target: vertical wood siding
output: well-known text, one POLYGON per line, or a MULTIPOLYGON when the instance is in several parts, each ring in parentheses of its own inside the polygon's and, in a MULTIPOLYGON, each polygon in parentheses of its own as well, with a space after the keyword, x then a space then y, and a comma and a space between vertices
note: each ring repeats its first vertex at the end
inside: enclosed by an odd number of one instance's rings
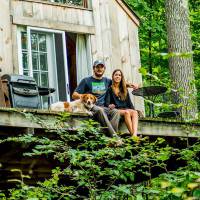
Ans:
POLYGON ((101 31, 102 39, 102 45, 103 53, 102 51, 103 57, 103 58, 107 67, 107 68, 106 72, 110 74, 111 73, 110 69, 112 69, 111 65, 111 56, 112 52, 111 45, 111 35, 110 20, 109 15, 108 2, 104 0, 99 0, 100 4, 100 14, 102 33, 101 31))
POLYGON ((111 75, 112 71, 116 68, 121 68, 127 75, 127 80, 132 81, 140 82, 142 77, 135 77, 133 73, 138 75, 136 76, 140 76, 137 71, 140 66, 140 60, 138 38, 138 28, 116 1, 104 0, 93 0, 92 5, 94 18, 95 30, 95 35, 91 36, 92 46, 92 52, 93 60, 100 58, 106 62, 107 67, 106 71, 106 75, 111 75))
POLYGON ((56 29, 56 25, 59 23, 68 23, 72 25, 80 25, 88 27, 93 26, 94 26, 93 19, 93 15, 91 10, 74 8, 65 6, 53 5, 45 3, 32 2, 20 1, 12 1, 12 13, 14 20, 14 24, 16 19, 17 23, 18 21, 22 22, 26 22, 29 20, 30 25, 35 25, 37 21, 37 26, 40 26, 45 23, 41 23, 45 21, 48 27, 42 27, 45 28, 52 28, 56 29))
POLYGON ((2 70, 1 74, 10 73, 14 72, 13 71, 12 60, 12 44, 11 35, 10 16, 10 12, 9 1, 7 0, 1 0, 0 11, 0 67, 2 70))
POLYGON ((92 3, 93 15, 95 27, 95 35, 92 35, 91 38, 91 45, 93 61, 100 58, 101 59, 103 58, 103 54, 102 41, 103 40, 101 32, 102 32, 101 23, 100 13, 100 9, 99 0, 93 0, 92 3))
MULTIPOLYGON (((119 68, 123 71, 127 80, 128 81, 140 84, 142 84, 142 79, 141 75, 138 70, 140 66, 140 54, 139 50, 138 27, 130 18, 122 8, 116 1, 104 0, 93 0, 93 11, 95 27, 95 35, 91 36, 92 46, 92 52, 93 60, 98 59, 103 59, 107 66, 105 75, 110 77, 114 69, 119 68)), ((134 97, 131 95, 134 104, 137 109, 143 110, 144 106, 141 97, 134 97)))

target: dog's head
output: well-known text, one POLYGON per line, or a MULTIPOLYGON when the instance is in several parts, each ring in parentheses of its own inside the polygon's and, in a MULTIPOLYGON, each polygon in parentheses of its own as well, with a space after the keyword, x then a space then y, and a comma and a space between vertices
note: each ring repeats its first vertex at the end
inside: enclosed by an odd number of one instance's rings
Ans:
POLYGON ((93 107, 97 100, 97 97, 93 96, 95 95, 89 94, 83 94, 81 98, 82 101, 87 108, 91 109, 93 107))

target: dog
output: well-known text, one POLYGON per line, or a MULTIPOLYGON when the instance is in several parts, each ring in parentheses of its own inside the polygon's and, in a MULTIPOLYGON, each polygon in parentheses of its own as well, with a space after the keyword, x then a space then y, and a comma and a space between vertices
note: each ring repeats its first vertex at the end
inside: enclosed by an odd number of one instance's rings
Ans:
POLYGON ((91 111, 92 108, 95 104, 98 98, 91 94, 82 94, 80 99, 70 102, 57 102, 50 105, 50 110, 55 111, 65 111, 75 113, 86 113, 91 116, 93 115, 91 111))

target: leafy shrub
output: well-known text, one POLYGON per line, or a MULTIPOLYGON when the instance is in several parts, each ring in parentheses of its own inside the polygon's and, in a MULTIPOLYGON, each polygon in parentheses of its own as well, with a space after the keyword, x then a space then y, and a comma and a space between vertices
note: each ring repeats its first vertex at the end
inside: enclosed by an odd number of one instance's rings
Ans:
POLYGON ((69 119, 62 115, 54 125, 54 130, 48 129, 46 136, 50 133, 55 134, 52 140, 47 137, 28 134, 6 139, 0 142, 19 142, 23 144, 30 144, 34 147, 31 152, 26 152, 25 155, 31 157, 43 155, 48 155, 63 164, 57 166, 52 172, 52 177, 44 182, 38 182, 37 186, 28 186, 23 182, 27 177, 23 177, 18 187, 9 190, 8 198, 2 191, 0 199, 27 199, 31 200, 42 199, 107 199, 131 199, 135 200, 150 199, 198 199, 200 196, 200 175, 199 171, 200 167, 199 160, 200 144, 198 140, 195 144, 184 149, 178 149, 171 146, 162 138, 152 139, 145 137, 141 139, 127 138, 123 138, 124 145, 116 147, 117 138, 108 138, 102 132, 98 123, 91 120, 84 121, 78 131, 67 131, 64 122, 69 119), (173 162, 184 161, 184 166, 178 167, 176 171, 171 171, 173 162))

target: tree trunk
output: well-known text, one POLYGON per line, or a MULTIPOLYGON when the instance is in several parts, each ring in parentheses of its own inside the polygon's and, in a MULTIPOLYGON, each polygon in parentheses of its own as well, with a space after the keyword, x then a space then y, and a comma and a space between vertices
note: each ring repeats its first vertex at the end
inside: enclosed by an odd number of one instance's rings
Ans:
POLYGON ((184 119, 192 119, 196 118, 197 114, 196 87, 195 89, 194 78, 193 62, 192 51, 192 45, 190 31, 189 15, 188 0, 165 0, 166 18, 167 24, 168 42, 169 64, 171 78, 175 91, 173 97, 173 103, 182 105, 180 110, 182 115, 184 119))

